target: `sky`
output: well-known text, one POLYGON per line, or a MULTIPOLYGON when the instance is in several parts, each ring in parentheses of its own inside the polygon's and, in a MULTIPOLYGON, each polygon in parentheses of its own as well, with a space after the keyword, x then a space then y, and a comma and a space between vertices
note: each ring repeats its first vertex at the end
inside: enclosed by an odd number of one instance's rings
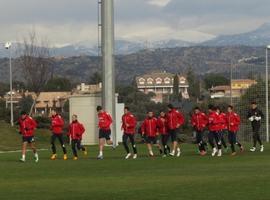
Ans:
MULTIPOLYGON (((270 1, 268 0, 162 0, 115 0, 115 38, 137 42, 148 42, 164 40, 175 39, 193 42, 201 42, 213 38, 218 35, 243 33, 257 28, 263 24, 270 22, 270 1)), ((0 42, 11 41, 20 41, 26 36, 28 32, 34 29, 39 37, 47 40, 52 46, 62 46, 82 42, 92 45, 97 44, 97 0, 0 0, 0 6, 1 10, 0 15, 0 42)))

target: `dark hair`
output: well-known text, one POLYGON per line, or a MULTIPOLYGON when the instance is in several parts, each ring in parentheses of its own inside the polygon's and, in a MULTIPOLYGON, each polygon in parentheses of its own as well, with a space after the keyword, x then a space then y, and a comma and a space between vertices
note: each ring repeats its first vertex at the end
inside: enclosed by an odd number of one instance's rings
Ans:
POLYGON ((213 104, 209 104, 208 106, 208 110, 209 109, 213 110, 214 109, 214 105, 213 104))
POLYGON ((131 109, 127 106, 123 108, 127 110, 129 111, 131 109))
POLYGON ((233 109, 233 106, 231 105, 229 105, 228 108, 233 109))
POLYGON ((251 104, 257 105, 256 101, 252 101, 251 104))
POLYGON ((174 107, 172 104, 168 104, 167 107, 171 109, 175 108, 174 107))
POLYGON ((201 109, 197 106, 193 109, 195 110, 199 110, 201 109))
POLYGON ((26 115, 27 114, 26 111, 21 111, 21 115, 26 115))
POLYGON ((221 112, 221 109, 218 105, 217 107, 216 105, 215 110, 220 110, 221 112))
POLYGON ((98 105, 100 106, 97 106, 96 110, 98 111, 102 110, 102 106, 98 105))

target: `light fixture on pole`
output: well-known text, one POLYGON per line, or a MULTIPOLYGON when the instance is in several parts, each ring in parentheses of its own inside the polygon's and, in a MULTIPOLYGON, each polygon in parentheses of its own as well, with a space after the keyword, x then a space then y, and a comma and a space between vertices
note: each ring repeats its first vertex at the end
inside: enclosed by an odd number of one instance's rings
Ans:
POLYGON ((266 81, 265 79, 266 95, 266 141, 269 142, 269 95, 268 97, 269 93, 269 91, 268 84, 269 86, 268 81, 269 83, 268 74, 268 50, 270 49, 270 45, 269 44, 266 48, 266 66, 265 73, 266 73, 265 77, 266 81))
POLYGON ((12 67, 11 52, 11 46, 12 46, 11 42, 7 42, 6 44, 5 42, 5 49, 9 50, 9 60, 10 76, 10 116, 11 114, 10 118, 10 122, 11 126, 14 126, 13 108, 13 88, 12 81, 13 83, 12 78, 12 67))

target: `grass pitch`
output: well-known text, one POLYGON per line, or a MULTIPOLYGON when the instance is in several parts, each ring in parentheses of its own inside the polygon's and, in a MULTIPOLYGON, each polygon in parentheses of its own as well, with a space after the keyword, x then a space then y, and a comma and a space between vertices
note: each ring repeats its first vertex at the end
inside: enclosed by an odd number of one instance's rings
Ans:
MULTIPOLYGON (((146 145, 138 145, 139 156, 137 160, 124 160, 125 153, 123 147, 119 146, 115 151, 110 148, 106 148, 104 160, 96 160, 97 152, 97 146, 88 147, 89 156, 85 157, 81 154, 78 160, 73 162, 70 148, 68 148, 70 159, 66 161, 62 160, 62 154, 58 145, 58 159, 54 161, 49 160, 50 155, 50 151, 40 151, 40 163, 34 163, 32 153, 28 151, 27 158, 27 163, 19 163, 20 153, 6 153, 0 154, 0 200, 67 200, 71 199, 78 200, 102 200, 106 199, 111 200, 155 199, 212 200, 230 200, 234 199, 241 200, 270 200, 270 160, 269 156, 270 150, 270 145, 266 145, 266 150, 263 154, 259 152, 251 153, 247 151, 232 158, 229 153, 220 158, 208 156, 204 157, 197 155, 194 145, 186 144, 182 146, 183 153, 180 158, 171 157, 163 158, 158 156, 153 158, 147 157, 146 145)), ((7 137, 0 132, 1 145, 5 144, 6 148, 0 150, 12 150, 12 148, 8 148, 8 142, 12 143, 13 148, 17 148, 12 139, 5 140, 7 137)), ((40 141, 38 143, 40 146, 49 148, 48 143, 48 137, 47 133, 41 131, 40 141)), ((14 139, 18 137, 18 148, 20 145, 20 139, 18 135, 13 135, 14 139)), ((250 146, 246 143, 246 148, 250 146)))

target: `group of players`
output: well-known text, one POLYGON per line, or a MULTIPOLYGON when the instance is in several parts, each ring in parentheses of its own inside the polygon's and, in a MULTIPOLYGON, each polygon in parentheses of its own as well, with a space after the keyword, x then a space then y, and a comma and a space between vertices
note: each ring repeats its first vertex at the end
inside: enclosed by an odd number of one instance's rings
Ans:
MULTIPOLYGON (((241 152, 245 149, 239 142, 237 138, 237 132, 239 128, 241 120, 239 115, 234 111, 233 106, 228 106, 227 112, 221 112, 220 108, 209 104, 209 109, 207 114, 201 111, 199 107, 195 107, 191 117, 190 122, 196 133, 196 143, 201 156, 207 155, 205 136, 205 132, 208 132, 208 142, 212 149, 212 156, 222 156, 222 146, 227 147, 224 136, 227 131, 228 139, 231 149, 231 155, 236 155, 235 145, 239 146, 241 152)), ((179 157, 181 154, 180 145, 177 136, 179 129, 185 122, 184 115, 169 103, 167 112, 161 111, 156 119, 153 111, 149 111, 145 119, 140 126, 140 131, 148 148, 149 156, 154 157, 152 145, 157 146, 161 155, 165 157, 169 155, 179 157), (171 146, 167 143, 171 141, 171 146)), ((137 124, 136 117, 130 112, 129 107, 125 107, 122 118, 123 144, 127 154, 124 159, 128 159, 132 156, 135 160, 138 156, 137 147, 135 141, 135 136, 137 124), (133 157, 129 148, 129 142, 131 143, 133 151, 133 157)), ((19 120, 20 132, 22 135, 22 157, 20 161, 25 162, 26 149, 29 144, 33 151, 35 160, 37 163, 39 160, 34 141, 34 132, 37 126, 36 121, 26 114, 26 112, 22 112, 19 120)), ((111 134, 111 127, 113 120, 110 114, 103 110, 102 106, 97 106, 99 134, 99 153, 96 159, 103 159, 103 151, 105 144, 112 145, 111 134)), ((51 119, 51 148, 52 152, 51 159, 53 160, 57 159, 55 140, 58 139, 61 145, 64 154, 63 159, 67 161, 67 152, 63 137, 64 119, 53 109, 51 119)), ((85 156, 87 154, 87 150, 81 143, 85 128, 78 120, 75 114, 72 117, 72 121, 69 125, 67 136, 70 138, 73 155, 73 160, 78 160, 78 150, 82 150, 85 156)), ((261 121, 264 117, 262 111, 258 109, 256 102, 252 102, 250 110, 248 111, 247 118, 251 123, 253 134, 253 146, 249 151, 256 152, 257 141, 260 145, 260 151, 263 152, 264 148, 259 134, 261 121)))

